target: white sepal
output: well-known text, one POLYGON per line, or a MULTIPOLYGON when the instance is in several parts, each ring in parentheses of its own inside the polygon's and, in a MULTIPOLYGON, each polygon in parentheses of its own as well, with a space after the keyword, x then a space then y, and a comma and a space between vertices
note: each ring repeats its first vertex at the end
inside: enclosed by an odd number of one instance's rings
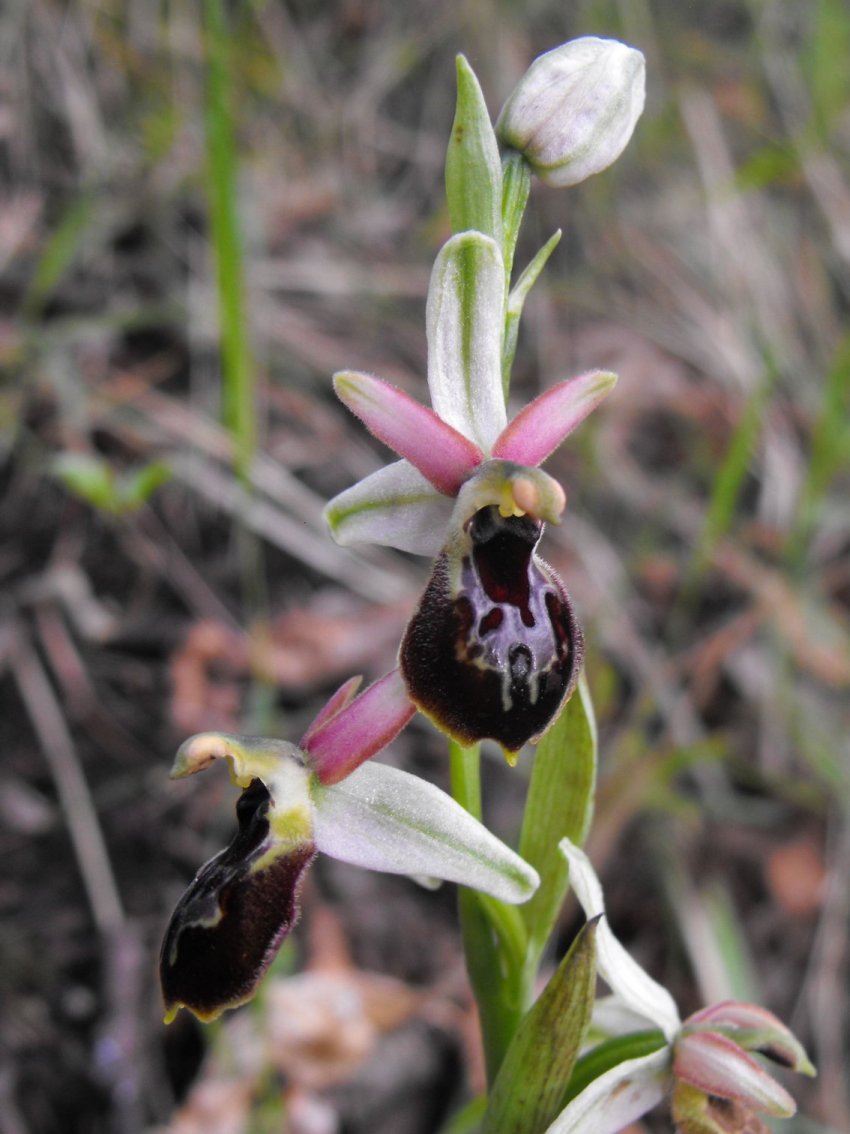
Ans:
POLYGON ((653 1053, 622 1062, 592 1081, 579 1095, 574 1098, 547 1129, 546 1134, 617 1134, 655 1106, 662 1100, 671 1082, 671 1056, 669 1048, 665 1047, 653 1053))
POLYGON ((435 786, 409 773, 371 760, 338 784, 325 788, 315 784, 313 795, 315 814, 314 840, 318 849, 342 861, 384 872, 436 878, 460 883, 515 905, 528 899, 540 883, 537 872, 450 797, 435 786))
POLYGON ((361 542, 389 546, 418 555, 435 556, 442 547, 453 506, 453 500, 437 491, 422 474, 406 460, 400 460, 378 470, 336 496, 326 506, 323 514, 336 542, 344 546, 361 542))
POLYGON ((501 356, 505 295, 505 276, 501 252, 493 239, 479 232, 467 231, 452 237, 441 249, 433 267, 426 309, 426 321, 428 346, 428 383, 433 408, 441 418, 478 445, 486 455, 507 422, 501 375, 501 356))
MULTIPOLYGON (((626 1007, 663 1031, 669 1042, 679 1033, 681 1022, 674 1000, 666 989, 655 981, 627 952, 614 935, 608 923, 604 916, 597 929, 597 953, 599 974, 626 1007)), ((570 864, 570 884, 588 919, 606 913, 601 885, 586 854, 566 838, 558 844, 570 864)))

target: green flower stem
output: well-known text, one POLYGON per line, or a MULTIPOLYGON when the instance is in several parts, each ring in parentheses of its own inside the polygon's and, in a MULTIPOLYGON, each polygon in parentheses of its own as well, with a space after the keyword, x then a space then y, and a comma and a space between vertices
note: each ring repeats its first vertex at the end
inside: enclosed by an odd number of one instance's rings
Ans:
POLYGON ((504 966, 504 954, 487 908, 476 891, 461 886, 458 897, 460 925, 469 980, 478 1006, 488 1084, 493 1083, 523 1014, 521 1004, 516 997, 517 979, 511 979, 504 966))
MULTIPOLYGON (((493 899, 483 897, 476 891, 461 886, 458 896, 460 925, 468 974, 479 1012, 488 1082, 493 1082, 522 1016, 524 1007, 522 985, 526 936, 519 912, 493 899)), ((452 793, 455 799, 477 818, 481 820, 480 745, 464 748, 450 740, 450 769, 452 793)))
POLYGON ((507 401, 510 383, 510 371, 514 353, 517 329, 516 320, 512 322, 508 313, 513 263, 519 232, 531 187, 531 170, 526 160, 516 151, 510 150, 505 153, 502 160, 502 250, 505 274, 505 302, 506 324, 504 334, 502 379, 504 395, 507 401))
POLYGON ((466 749, 451 739, 449 743, 450 759, 450 775, 452 795, 467 811, 480 821, 482 816, 480 770, 480 743, 466 749))
POLYGON ((508 150, 502 158, 502 199, 503 253, 507 281, 509 285, 518 236, 530 192, 531 180, 531 168, 523 156, 516 151, 508 150))

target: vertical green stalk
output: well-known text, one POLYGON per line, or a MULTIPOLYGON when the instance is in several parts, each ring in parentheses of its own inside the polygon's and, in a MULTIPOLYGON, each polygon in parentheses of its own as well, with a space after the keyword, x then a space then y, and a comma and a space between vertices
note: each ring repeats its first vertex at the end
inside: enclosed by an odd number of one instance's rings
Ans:
MULTIPOLYGON (((520 300, 515 311, 511 313, 511 280, 515 251, 522 221, 530 192, 531 180, 531 170, 525 158, 516 151, 511 150, 504 155, 502 161, 502 250, 505 274, 505 327, 503 335, 502 364, 502 379, 503 391, 506 401, 509 394, 511 371, 516 345, 519 318, 521 313, 524 294, 520 300)), ((539 267, 545 263, 545 256, 539 267)), ((534 282, 531 278, 528 287, 534 282)))
MULTIPOLYGON (((204 121, 207 165, 207 187, 211 236, 216 265, 223 420, 232 438, 235 473, 246 492, 251 493, 250 475, 257 444, 255 369, 251 347, 245 293, 243 251, 238 215, 238 153, 235 139, 230 51, 231 32, 222 0, 204 0, 207 77, 204 121)), ((272 688, 263 675, 268 672, 268 599, 261 542, 247 526, 237 522, 236 535, 246 619, 252 630, 253 671, 258 678, 252 689, 252 704, 248 715, 258 728, 268 716, 272 688)))
MULTIPOLYGON (((460 925, 468 974, 479 1011, 488 1082, 493 1083, 524 1012, 522 975, 525 953, 526 934, 519 913, 514 907, 483 896, 471 889, 460 887, 458 897, 460 925)), ((482 815, 480 775, 480 744, 466 749, 450 740, 450 766, 452 793, 455 799, 480 821, 482 815)))
POLYGON ((451 739, 449 743, 451 788, 453 796, 467 811, 480 821, 482 816, 480 769, 480 743, 466 749, 451 739))
POLYGON ((509 150, 502 159, 502 205, 503 251, 507 284, 509 288, 515 251, 521 224, 530 193, 531 179, 531 169, 525 158, 518 151, 509 150))
POLYGON ((208 197, 212 240, 216 262, 221 362, 223 385, 223 416, 234 442, 236 471, 243 483, 247 482, 256 444, 256 427, 254 370, 246 314, 242 245, 237 215, 238 161, 234 136, 230 74, 229 34, 222 0, 205 0, 207 75, 205 115, 208 197))

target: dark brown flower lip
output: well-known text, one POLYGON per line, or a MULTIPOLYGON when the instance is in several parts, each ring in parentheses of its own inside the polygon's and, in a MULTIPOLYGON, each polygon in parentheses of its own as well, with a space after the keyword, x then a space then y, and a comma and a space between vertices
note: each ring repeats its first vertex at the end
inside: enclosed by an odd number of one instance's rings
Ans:
POLYGON ((495 506, 479 510, 466 526, 466 539, 459 555, 446 549, 439 557, 418 608, 408 625, 400 651, 400 662, 412 701, 439 726, 465 746, 488 737, 512 754, 545 731, 576 684, 583 652, 583 638, 566 591, 555 571, 534 553, 543 525, 527 517, 503 517, 495 506))
POLYGON ((295 924, 299 915, 298 897, 303 877, 317 850, 310 840, 285 849, 274 846, 268 819, 270 796, 265 786, 256 778, 242 793, 236 806, 239 829, 228 847, 203 865, 175 908, 164 938, 160 958, 160 976, 167 1021, 173 1018, 179 1008, 184 1006, 205 1022, 250 999, 282 943, 295 924))

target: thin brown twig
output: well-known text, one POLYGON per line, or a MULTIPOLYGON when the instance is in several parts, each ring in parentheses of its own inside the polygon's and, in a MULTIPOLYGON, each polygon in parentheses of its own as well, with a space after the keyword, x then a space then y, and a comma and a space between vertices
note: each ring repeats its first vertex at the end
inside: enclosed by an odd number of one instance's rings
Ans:
POLYGON ((12 668, 19 691, 49 767, 60 799, 82 878, 97 929, 102 936, 114 934, 123 925, 124 913, 98 816, 72 739, 56 696, 43 667, 24 629, 17 628, 12 668))

